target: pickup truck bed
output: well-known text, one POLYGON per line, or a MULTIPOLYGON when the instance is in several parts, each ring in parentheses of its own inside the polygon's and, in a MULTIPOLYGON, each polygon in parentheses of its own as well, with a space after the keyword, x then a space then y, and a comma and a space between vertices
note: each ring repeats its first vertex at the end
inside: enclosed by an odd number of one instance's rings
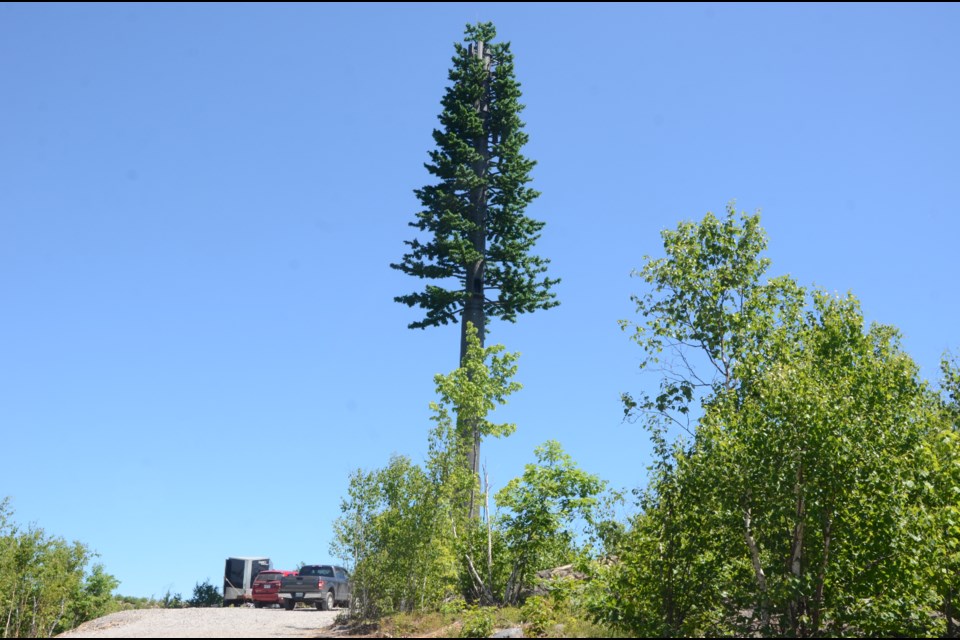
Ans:
POLYGON ((338 605, 349 606, 351 593, 350 589, 349 576, 343 567, 328 565, 306 565, 299 570, 297 575, 282 578, 279 593, 280 602, 286 610, 292 610, 298 602, 313 603, 319 610, 329 610, 338 605))

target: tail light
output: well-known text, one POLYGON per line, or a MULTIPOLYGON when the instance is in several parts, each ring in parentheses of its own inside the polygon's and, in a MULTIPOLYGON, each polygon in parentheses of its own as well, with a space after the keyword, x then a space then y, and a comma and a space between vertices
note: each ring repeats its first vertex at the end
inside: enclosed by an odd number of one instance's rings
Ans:
POLYGON ((325 583, 324 580, 320 579, 319 581, 318 579, 318 589, 323 589, 325 583))

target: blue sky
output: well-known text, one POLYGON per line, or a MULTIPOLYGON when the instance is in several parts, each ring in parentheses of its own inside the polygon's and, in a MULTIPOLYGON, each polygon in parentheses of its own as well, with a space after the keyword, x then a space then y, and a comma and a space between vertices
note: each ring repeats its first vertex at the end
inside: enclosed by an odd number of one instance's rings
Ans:
POLYGON ((582 467, 627 490, 643 484, 650 446, 640 427, 622 424, 619 394, 656 385, 636 368, 642 356, 616 323, 635 316, 629 297, 642 283, 628 274, 661 249, 659 231, 736 201, 739 210, 761 210, 774 275, 790 273, 802 283, 860 297, 867 318, 901 328, 905 347, 932 379, 944 350, 960 350, 957 246, 960 230, 959 6, 945 5, 629 5, 615 4, 225 5, 56 5, 7 3, 0 6, 0 445, 0 496, 11 496, 17 520, 91 546, 128 595, 185 594, 207 577, 219 585, 227 555, 269 555, 278 568, 327 561, 331 527, 351 469, 382 467, 393 452, 424 459, 434 376, 456 367, 458 329, 407 330, 416 312, 391 301, 418 284, 387 265, 400 260, 418 204, 412 192, 431 179, 424 169, 453 51, 466 23, 491 19, 515 53, 539 197, 526 213, 547 223, 537 252, 550 259, 561 307, 493 326, 489 340, 521 353, 517 378, 525 386, 495 418, 518 423, 517 434, 481 449, 495 489, 521 473, 538 443, 556 438, 582 467))

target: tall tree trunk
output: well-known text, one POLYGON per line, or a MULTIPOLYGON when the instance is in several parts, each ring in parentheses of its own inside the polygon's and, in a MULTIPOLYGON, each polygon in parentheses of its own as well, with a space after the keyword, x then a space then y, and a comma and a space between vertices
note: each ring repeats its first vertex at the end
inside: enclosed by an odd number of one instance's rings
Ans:
POLYGON ((676 557, 675 547, 674 510, 671 497, 667 512, 667 524, 664 530, 664 537, 666 541, 666 549, 662 542, 660 546, 661 558, 665 561, 661 563, 661 602, 663 617, 670 634, 677 634, 675 603, 674 580, 676 557))
MULTIPOLYGON (((802 462, 797 467, 795 488, 796 504, 796 518, 793 536, 789 570, 798 585, 802 574, 802 559, 805 525, 805 509, 804 480, 802 462)), ((805 598, 797 592, 790 601, 789 609, 792 635, 796 637, 801 636, 802 617, 805 612, 804 607, 805 598)))
POLYGON ((493 565, 492 522, 489 510, 489 482, 486 467, 484 465, 484 507, 487 530, 487 581, 492 590, 493 580, 493 565))
POLYGON ((823 531, 823 555, 817 580, 814 603, 814 607, 811 613, 811 627, 812 635, 818 635, 820 626, 823 604, 825 579, 829 561, 830 547, 832 536, 833 513, 831 509, 826 516, 823 531))
POLYGON ((760 556, 759 549, 753 534, 752 527, 752 519, 751 508, 748 506, 744 506, 744 532, 745 540, 751 556, 751 561, 754 571, 756 581, 761 594, 761 622, 763 631, 766 633, 769 628, 770 618, 770 607, 766 577, 762 567, 760 556))
POLYGON ((954 616, 953 597, 953 589, 948 586, 944 595, 943 612, 946 618, 947 631, 946 632, 946 637, 953 638, 960 636, 960 630, 955 623, 954 616))
POLYGON ((15 607, 17 592, 17 583, 15 580, 13 591, 10 598, 10 603, 3 636, 5 638, 13 637, 10 632, 11 622, 15 607))
MULTIPOLYGON (((474 324, 481 348, 485 345, 484 274, 484 257, 486 253, 486 220, 488 205, 487 179, 490 159, 488 124, 489 104, 489 80, 491 61, 489 52, 485 50, 485 42, 476 42, 471 51, 483 64, 485 72, 483 91, 481 96, 474 106, 484 123, 482 134, 473 141, 474 149, 479 153, 479 158, 472 167, 474 175, 481 179, 481 184, 471 192, 472 211, 471 216, 475 226, 470 235, 471 245, 480 258, 468 267, 465 286, 468 296, 462 315, 460 365, 464 362, 467 350, 466 336, 468 323, 474 324)), ((479 424, 463 425, 464 431, 472 435, 472 443, 468 454, 467 465, 475 479, 479 477, 480 443, 479 424)), ((479 519, 479 508, 475 489, 471 489, 468 510, 470 519, 479 519)))

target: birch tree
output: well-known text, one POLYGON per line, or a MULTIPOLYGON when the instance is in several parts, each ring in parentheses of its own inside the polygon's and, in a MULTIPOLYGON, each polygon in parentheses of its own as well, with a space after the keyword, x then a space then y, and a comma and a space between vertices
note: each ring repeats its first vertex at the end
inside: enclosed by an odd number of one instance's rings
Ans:
POLYGON ((644 365, 659 372, 659 394, 624 395, 624 415, 649 427, 657 456, 617 578, 611 582, 620 602, 608 601, 604 615, 636 631, 670 635, 763 634, 807 637, 826 634, 929 635, 942 631, 934 610, 949 609, 951 560, 938 531, 950 530, 942 492, 954 486, 933 462, 949 458, 942 434, 943 414, 913 360, 903 351, 896 328, 877 324, 867 326, 856 297, 806 291, 789 277, 767 278, 766 239, 757 215, 737 215, 731 205, 723 221, 710 214, 698 223, 685 223, 663 233, 666 258, 649 259, 640 274, 649 287, 646 294, 634 298, 643 321, 622 323, 646 352, 644 365), (942 565, 939 597, 933 571, 942 565))

